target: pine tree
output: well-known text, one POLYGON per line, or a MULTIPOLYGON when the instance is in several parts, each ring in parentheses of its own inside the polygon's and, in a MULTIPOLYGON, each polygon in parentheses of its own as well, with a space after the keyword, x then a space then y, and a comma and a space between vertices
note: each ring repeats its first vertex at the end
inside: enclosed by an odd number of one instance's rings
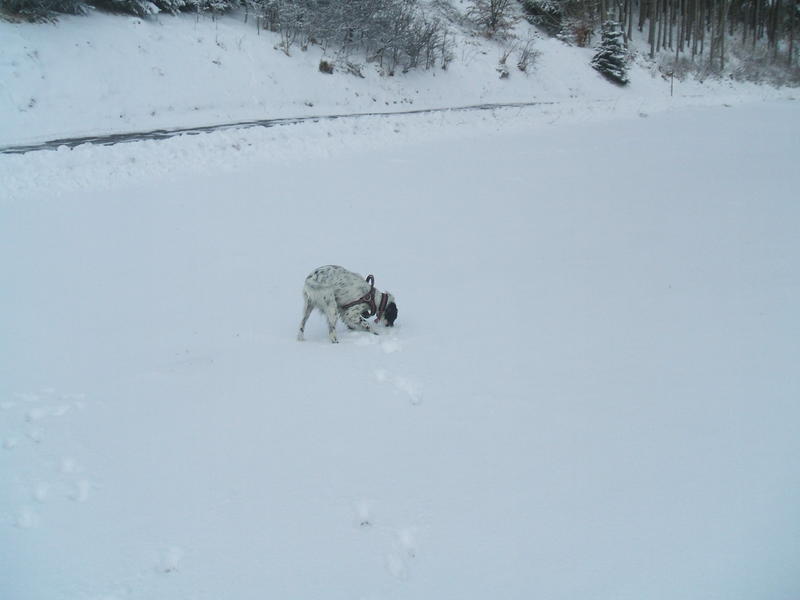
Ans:
POLYGON ((160 11, 154 3, 149 0, 95 0, 94 4, 107 9, 113 12, 118 12, 128 14, 132 14, 139 17, 145 17, 156 14, 160 11))
POLYGON ((627 75, 627 68, 623 35, 619 23, 610 19, 604 23, 602 30, 602 38, 600 48, 593 58, 591 65, 608 79, 616 84, 625 85, 629 82, 627 75))
POLYGON ((545 30, 549 35, 554 36, 560 34, 564 23, 566 3, 555 0, 521 0, 523 9, 529 22, 545 30))

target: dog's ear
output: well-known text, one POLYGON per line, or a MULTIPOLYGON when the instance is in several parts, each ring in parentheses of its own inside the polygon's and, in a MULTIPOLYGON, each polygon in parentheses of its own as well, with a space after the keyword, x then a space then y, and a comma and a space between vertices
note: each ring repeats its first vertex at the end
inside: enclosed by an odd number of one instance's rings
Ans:
POLYGON ((390 302, 387 306, 384 313, 384 317, 388 326, 393 326, 398 314, 398 310, 395 302, 390 302))

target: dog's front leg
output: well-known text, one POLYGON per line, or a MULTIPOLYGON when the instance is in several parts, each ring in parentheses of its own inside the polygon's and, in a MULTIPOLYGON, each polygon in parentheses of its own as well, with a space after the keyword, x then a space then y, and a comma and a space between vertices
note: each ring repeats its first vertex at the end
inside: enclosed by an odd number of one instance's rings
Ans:
POLYGON ((358 307, 354 307, 349 309, 342 314, 342 320, 351 330, 359 330, 368 332, 378 336, 378 332, 370 325, 369 321, 362 316, 358 307))
POLYGON ((360 326, 363 330, 368 332, 374 335, 379 335, 378 331, 375 330, 370 324, 368 320, 362 317, 359 317, 360 321, 360 326))

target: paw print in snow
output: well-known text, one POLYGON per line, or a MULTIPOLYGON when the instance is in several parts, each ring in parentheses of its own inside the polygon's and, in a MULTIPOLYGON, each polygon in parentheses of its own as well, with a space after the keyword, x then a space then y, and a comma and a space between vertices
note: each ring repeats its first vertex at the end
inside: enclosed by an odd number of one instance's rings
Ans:
POLYGON ((384 369, 375 369, 374 375, 379 383, 388 383, 392 384, 396 391, 406 394, 411 404, 416 406, 422 403, 422 391, 420 385, 408 378, 401 376, 391 374, 384 369))

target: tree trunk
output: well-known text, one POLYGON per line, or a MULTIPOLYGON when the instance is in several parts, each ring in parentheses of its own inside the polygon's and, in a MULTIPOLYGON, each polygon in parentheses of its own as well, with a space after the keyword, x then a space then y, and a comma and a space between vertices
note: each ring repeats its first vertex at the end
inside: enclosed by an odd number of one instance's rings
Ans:
POLYGON ((720 72, 724 71, 725 61, 725 39, 727 28, 728 11, 730 6, 730 0, 720 0, 720 17, 718 33, 719 39, 720 72))
POLYGON ((629 41, 632 37, 633 17, 633 6, 631 0, 625 0, 627 7, 628 22, 627 37, 629 41))
POLYGON ((795 23, 797 14, 797 5, 795 1, 795 5, 790 7, 789 24, 789 38, 788 51, 787 64, 790 68, 793 62, 794 54, 795 27, 795 23))
POLYGON ((656 0, 650 0, 650 15, 649 32, 650 54, 651 59, 655 59, 656 45, 656 30, 657 8, 657 4, 656 0))

